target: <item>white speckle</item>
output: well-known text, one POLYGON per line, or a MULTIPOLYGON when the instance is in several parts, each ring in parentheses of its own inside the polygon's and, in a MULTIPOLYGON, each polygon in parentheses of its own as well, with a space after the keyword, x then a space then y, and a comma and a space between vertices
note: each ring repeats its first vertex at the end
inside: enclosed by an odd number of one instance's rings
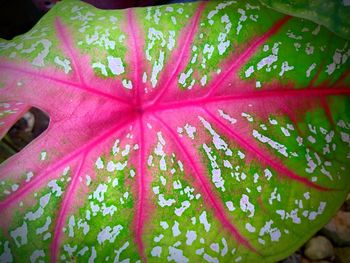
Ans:
POLYGON ((197 249, 196 252, 197 255, 202 255, 204 252, 204 248, 200 248, 202 249, 197 249))
MULTIPOLYGON (((117 139, 114 144, 112 148, 112 152, 114 156, 118 153, 119 153, 120 149, 118 145, 119 145, 120 141, 121 140, 117 139)), ((102 166, 101 170, 103 168, 102 166)))
POLYGON ((164 64, 164 52, 160 50, 159 53, 159 57, 157 61, 155 61, 153 67, 151 77, 151 81, 153 89, 156 86, 157 82, 157 77, 159 73, 162 69, 164 64))
POLYGON ((216 187, 222 189, 220 190, 225 191, 225 189, 224 185, 225 181, 223 179, 221 175, 221 170, 219 169, 213 169, 212 172, 212 181, 215 185, 216 187))
POLYGON ((148 166, 153 166, 153 157, 154 156, 150 155, 149 154, 147 162, 148 166))
POLYGON ((310 135, 310 137, 309 135, 307 139, 313 144, 317 141, 316 140, 313 136, 310 135))
POLYGON ((204 75, 201 79, 200 81, 201 85, 201 86, 205 86, 207 82, 207 75, 204 75))
POLYGON ((68 224, 69 228, 69 232, 68 236, 70 237, 74 237, 74 233, 75 219, 73 215, 71 217, 70 215, 69 222, 69 226, 68 224))
MULTIPOLYGON (((45 262, 41 260, 37 260, 40 258, 45 257, 45 255, 44 250, 36 250, 31 254, 30 258, 30 262, 32 263, 39 262, 45 262)), ((1 261, 1 258, 0 259, 0 260, 2 263, 3 261, 1 261)))
POLYGON ((194 136, 196 132, 196 128, 190 125, 191 124, 186 124, 184 127, 185 130, 188 136, 193 140, 194 138, 194 136))
POLYGON ((145 83, 147 82, 147 73, 145 72, 143 73, 142 82, 145 83))
POLYGON ((169 249, 169 256, 167 258, 168 261, 170 262, 174 260, 177 263, 186 263, 190 260, 183 255, 183 251, 172 246, 170 246, 169 249))
POLYGON ((349 147, 350 145, 350 136, 349 134, 344 132, 340 132, 341 138, 342 141, 346 143, 348 143, 349 147))
POLYGON ((245 77, 247 78, 251 76, 251 75, 254 71, 254 66, 250 66, 245 72, 245 77))
POLYGON ((171 50, 175 47, 175 31, 169 31, 168 43, 167 46, 168 50, 172 51, 171 50))
POLYGON ((97 68, 101 70, 101 74, 105 76, 109 75, 108 74, 106 68, 106 66, 100 62, 96 62, 92 64, 92 68, 97 68))
POLYGON ((122 60, 119 58, 111 56, 108 56, 107 58, 108 62, 108 66, 113 74, 115 75, 119 75, 125 72, 122 60))
POLYGON ((205 253, 203 257, 204 259, 205 260, 209 263, 219 263, 218 259, 209 255, 206 253, 205 253))
POLYGON ((27 49, 24 49, 20 52, 23 53, 28 54, 33 52, 38 48, 36 47, 40 44, 44 47, 33 60, 32 64, 36 66, 41 67, 45 66, 44 61, 44 60, 49 53, 49 50, 52 44, 49 40, 45 39, 42 39, 31 45, 31 47, 27 49))
POLYGON ((308 192, 304 193, 304 198, 307 200, 311 199, 310 198, 310 194, 311 193, 308 192))
POLYGON ((93 198, 99 201, 100 202, 104 201, 104 195, 107 191, 107 185, 105 184, 99 184, 97 188, 93 193, 93 198))
POLYGON ((281 154, 286 157, 290 156, 289 155, 287 151, 287 150, 286 146, 274 141, 271 139, 261 134, 256 130, 254 128, 253 132, 253 136, 259 140, 260 142, 264 143, 268 143, 271 147, 275 149, 281 154))
POLYGON ((14 239, 15 243, 18 248, 22 246, 22 245, 26 245, 28 242, 27 236, 28 232, 27 224, 24 220, 23 225, 10 232, 11 237, 14 239))
POLYGON ((316 67, 316 63, 312 63, 310 67, 307 69, 306 73, 306 77, 308 77, 308 79, 311 75, 311 71, 313 71, 316 67))
POLYGON ((78 253, 79 256, 82 256, 89 250, 87 246, 84 246, 78 253))
POLYGON ((248 212, 249 210, 250 214, 248 217, 253 217, 255 212, 255 208, 253 204, 249 202, 249 197, 247 195, 243 194, 241 199, 240 200, 240 207, 243 212, 248 212))
POLYGON ((229 211, 234 211, 235 209, 235 208, 232 201, 228 201, 225 203, 229 211))
POLYGON ((114 243, 115 239, 120 233, 120 231, 124 228, 120 225, 116 225, 118 226, 114 226, 113 229, 109 226, 105 227, 104 229, 100 231, 97 237, 98 243, 101 244, 108 240, 110 243, 114 243))
POLYGON ((186 242, 187 245, 192 245, 192 243, 196 240, 197 236, 196 232, 194 231, 187 231, 186 236, 187 239, 186 242))
POLYGON ((244 10, 240 8, 237 10, 239 14, 241 14, 240 18, 239 19, 238 25, 236 29, 236 33, 237 35, 239 34, 241 29, 242 29, 242 22, 246 21, 247 17, 245 13, 245 10, 244 10))
POLYGON ((26 174, 26 178, 25 182, 29 182, 34 175, 33 172, 29 172, 27 173, 26 174))
POLYGON ((66 59, 61 60, 57 55, 54 59, 54 62, 59 65, 63 67, 64 69, 64 71, 66 74, 70 72, 72 69, 70 65, 70 61, 66 59))
POLYGON ((279 47, 278 47, 280 43, 275 43, 272 49, 272 54, 264 58, 259 62, 258 61, 257 68, 259 70, 263 68, 263 67, 267 66, 266 71, 270 71, 271 69, 271 65, 278 60, 277 54, 278 54, 279 47))
POLYGON ((267 222, 266 222, 264 226, 261 229, 259 233, 259 236, 262 236, 266 234, 267 232, 270 235, 271 241, 275 242, 279 240, 281 236, 281 233, 279 229, 277 228, 271 228, 273 221, 271 220, 267 222))
MULTIPOLYGON (((10 263, 14 261, 13 258, 10 247, 9 246, 9 241, 5 241, 4 243, 3 252, 0 256, 0 262, 5 263, 10 263)), ((1 246, 3 244, 1 243, 0 243, 1 246)))
POLYGON ((53 195, 55 193, 57 194, 54 196, 59 197, 63 194, 61 193, 63 193, 61 188, 59 185, 58 187, 57 180, 53 180, 48 183, 48 188, 49 186, 52 190, 53 195))
POLYGON ((167 185, 166 184, 166 180, 164 176, 160 176, 160 179, 163 186, 167 185))
POLYGON ((282 64, 281 68, 281 72, 278 74, 281 76, 283 76, 285 72, 289 71, 295 68, 293 67, 295 66, 290 66, 288 65, 288 61, 284 61, 282 64))
POLYGON ((159 200, 158 203, 161 207, 170 206, 171 206, 176 202, 175 199, 169 199, 167 200, 165 199, 163 194, 159 194, 158 197, 159 200))
POLYGON ((153 189, 154 194, 158 195, 159 193, 159 186, 155 186, 151 189, 153 189))
POLYGON ((173 188, 176 189, 181 189, 182 187, 182 185, 180 181, 178 180, 177 180, 173 182, 173 188))
POLYGON ((277 193, 277 187, 275 187, 273 192, 271 194, 269 200, 269 204, 272 205, 273 201, 273 200, 278 199, 276 200, 280 202, 281 200, 280 194, 277 193))
POLYGON ((264 176, 268 179, 266 180, 270 180, 272 176, 272 174, 270 170, 266 168, 264 171, 264 176))
POLYGON ((131 90, 133 88, 132 81, 131 80, 123 79, 122 82, 123 86, 127 89, 131 90))
POLYGON ((118 182, 119 184, 118 179, 119 178, 115 178, 112 183, 112 187, 118 186, 118 182))
POLYGON ((208 54, 207 58, 210 59, 211 59, 212 56, 214 51, 214 46, 207 44, 206 43, 203 50, 203 54, 208 54))
POLYGON ((217 243, 212 243, 211 245, 210 243, 210 248, 215 252, 219 252, 220 248, 219 249, 219 244, 217 243))
POLYGON ((240 256, 236 258, 235 261, 236 262, 240 262, 242 259, 242 257, 240 256))
POLYGON ((320 204, 317 211, 313 211, 309 213, 308 219, 311 221, 315 220, 317 216, 322 214, 326 206, 326 202, 320 202, 320 204))
MULTIPOLYGON (((117 210, 117 207, 113 205, 106 207, 105 203, 103 203, 102 206, 102 212, 103 216, 110 215, 112 216, 117 210)), ((84 229, 88 230, 87 229, 87 227, 84 223, 84 229)), ((78 223, 79 225, 79 222, 78 223)))
POLYGON ((162 248, 163 247, 157 246, 153 248, 151 252, 151 255, 154 257, 159 257, 161 256, 162 248))
POLYGON ((38 235, 43 233, 47 231, 49 227, 49 226, 51 223, 51 219, 52 218, 48 217, 47 216, 45 224, 41 227, 37 229, 36 230, 36 234, 38 235))
POLYGON ((245 158, 245 154, 240 151, 237 152, 237 153, 240 159, 243 160, 245 158))
POLYGON ((193 69, 191 68, 186 72, 188 73, 184 73, 184 72, 180 74, 180 76, 178 82, 180 84, 184 87, 186 86, 186 80, 190 77, 193 72, 193 69))
POLYGON ((34 212, 28 212, 25 216, 24 218, 28 220, 33 221, 39 218, 43 215, 44 211, 44 209, 49 202, 51 195, 51 193, 48 193, 40 198, 39 203, 39 208, 34 212))
POLYGON ((250 224, 250 223, 246 223, 245 228, 249 231, 247 232, 254 233, 256 230, 257 229, 250 224))
POLYGON ((269 118, 269 120, 270 124, 275 125, 279 124, 278 123, 277 120, 269 118))
POLYGON ((47 156, 47 152, 46 151, 42 151, 40 155, 40 159, 41 161, 46 160, 47 156))
POLYGON ((121 162, 114 163, 113 161, 109 161, 107 165, 107 170, 108 172, 112 172, 116 170, 119 171, 125 170, 124 169, 127 165, 127 161, 123 162, 125 163, 119 163, 121 162))
POLYGON ((221 110, 218 110, 219 113, 221 117, 222 117, 226 120, 230 122, 231 124, 235 124, 237 121, 237 120, 233 118, 229 115, 225 113, 221 110))
POLYGON ((92 181, 90 176, 88 175, 86 175, 86 184, 88 187, 91 183, 91 181, 92 181))
POLYGON ((169 228, 169 226, 167 222, 163 221, 162 222, 161 220, 160 225, 164 230, 168 228, 169 228))
POLYGON ((94 263, 95 260, 97 256, 96 251, 94 245, 92 248, 91 255, 88 260, 88 263, 94 263))
POLYGON ((253 122, 254 119, 253 118, 250 114, 243 112, 242 111, 241 116, 246 118, 249 122, 253 122))
POLYGON ((100 170, 104 168, 104 165, 102 160, 100 156, 95 163, 96 167, 96 168, 100 170))
POLYGON ((207 121, 203 118, 199 116, 198 118, 199 118, 203 125, 210 133, 213 137, 213 142, 217 150, 225 150, 225 154, 229 156, 232 156, 232 152, 228 147, 227 143, 219 136, 207 121))
POLYGON ((190 207, 190 202, 186 200, 187 201, 183 201, 181 204, 181 206, 182 207, 178 208, 175 209, 175 213, 177 216, 181 216, 184 212, 184 211, 190 207))
POLYGON ((18 184, 13 184, 11 187, 11 189, 14 193, 19 187, 19 185, 18 184))
POLYGON ((202 225, 203 223, 204 228, 206 232, 209 232, 211 225, 212 224, 209 224, 207 220, 207 216, 206 211, 203 211, 199 217, 199 220, 202 225))
POLYGON ((283 134, 287 137, 291 136, 290 135, 290 132, 288 131, 289 130, 283 127, 281 127, 281 130, 283 134))
POLYGON ((172 232, 174 237, 178 236, 182 233, 181 232, 179 229, 179 224, 176 220, 172 228, 172 232))
POLYGON ((158 141, 157 145, 154 151, 155 154, 161 157, 160 164, 159 162, 160 168, 160 170, 165 171, 166 171, 167 168, 165 158, 165 153, 163 149, 163 148, 165 145, 165 141, 163 137, 161 132, 159 132, 157 133, 158 141))

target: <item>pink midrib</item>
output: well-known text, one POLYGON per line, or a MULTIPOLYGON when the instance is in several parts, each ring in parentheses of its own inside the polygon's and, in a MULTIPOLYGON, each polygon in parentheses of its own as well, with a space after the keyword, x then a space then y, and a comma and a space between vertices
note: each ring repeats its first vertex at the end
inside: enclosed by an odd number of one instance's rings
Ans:
MULTIPOLYGON (((191 42, 193 42, 196 33, 198 28, 199 20, 200 22, 200 17, 205 7, 206 3, 202 2, 203 3, 200 3, 197 9, 193 18, 192 19, 190 31, 185 40, 183 44, 181 44, 181 50, 175 66, 170 63, 168 63, 169 67, 174 67, 174 69, 170 76, 162 87, 159 93, 158 94, 149 105, 156 105, 161 99, 169 88, 171 87, 174 82, 174 81, 182 69, 180 66, 185 55, 190 53, 191 42)), ((163 72, 167 72, 167 68, 166 67, 163 72)))
POLYGON ((139 69, 142 55, 141 54, 140 48, 137 43, 137 37, 135 32, 136 28, 133 9, 128 9, 127 12, 127 16, 128 24, 127 26, 131 44, 132 48, 132 52, 134 55, 134 60, 135 62, 133 66, 134 74, 133 78, 134 80, 135 85, 134 90, 134 97, 136 97, 136 105, 140 105, 140 87, 141 89, 140 80, 140 71, 139 69))
POLYGON ((235 95, 227 96, 217 96, 209 98, 203 98, 190 100, 186 100, 182 102, 169 103, 165 104, 160 104, 151 106, 147 109, 151 112, 163 111, 175 109, 179 109, 189 107, 198 107, 206 105, 212 103, 227 102, 237 100, 244 100, 248 99, 253 100, 258 100, 262 98, 278 97, 282 98, 286 98, 290 97, 295 98, 301 98, 305 97, 314 98, 330 96, 334 95, 338 95, 350 96, 350 89, 344 88, 312 88, 310 89, 288 89, 272 90, 249 92, 236 92, 235 95))
POLYGON ((285 16, 276 23, 265 33, 254 41, 253 43, 249 44, 249 46, 242 54, 238 55, 238 58, 236 59, 225 73, 225 74, 221 75, 219 79, 212 86, 204 97, 205 98, 206 98, 210 97, 227 78, 229 76, 243 65, 245 65, 261 46, 264 43, 272 36, 279 31, 281 27, 287 23, 291 18, 290 16, 285 16))
POLYGON ((5 200, 0 202, 0 210, 4 210, 14 202, 25 196, 26 194, 44 181, 48 175, 56 171, 69 163, 75 159, 84 152, 88 152, 95 148, 99 144, 110 137, 110 136, 118 131, 125 126, 133 122, 135 119, 131 118, 131 119, 115 125, 110 129, 105 132, 101 135, 94 138, 88 143, 72 153, 68 155, 68 157, 62 159, 57 163, 50 167, 50 169, 45 170, 40 174, 39 174, 28 183, 27 183, 22 187, 8 196, 5 200))
POLYGON ((308 187, 315 189, 319 191, 325 191, 334 190, 329 188, 318 185, 314 183, 303 177, 302 177, 291 171, 279 162, 275 161, 266 154, 263 153, 262 150, 256 147, 249 143, 247 143, 245 139, 237 133, 233 131, 233 129, 228 128, 228 126, 221 121, 215 116, 206 109, 204 109, 207 115, 217 124, 222 127, 224 131, 234 138, 236 142, 248 152, 252 153, 260 158, 273 168, 281 173, 281 175, 284 175, 291 179, 300 183, 308 187))
POLYGON ((144 251, 144 247, 142 237, 144 223, 146 219, 143 210, 144 210, 146 190, 145 179, 145 170, 144 165, 145 167, 145 153, 144 144, 145 146, 144 137, 144 126, 142 116, 139 118, 140 146, 140 150, 139 148, 140 155, 138 167, 139 167, 140 174, 138 180, 138 200, 136 205, 135 222, 136 220, 135 231, 135 240, 138 247, 138 250, 143 261, 143 262, 147 263, 147 259, 144 251))

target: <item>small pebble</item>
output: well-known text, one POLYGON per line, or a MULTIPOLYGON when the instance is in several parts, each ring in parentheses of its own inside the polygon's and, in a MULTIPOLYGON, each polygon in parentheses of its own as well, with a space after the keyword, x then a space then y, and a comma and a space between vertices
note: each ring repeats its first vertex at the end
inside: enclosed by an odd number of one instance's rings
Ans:
POLYGON ((324 235, 336 245, 334 246, 350 246, 350 212, 340 211, 337 212, 337 213, 323 229, 322 232, 323 236, 324 235))
POLYGON ((322 236, 317 236, 307 241, 304 253, 307 258, 313 260, 320 260, 328 258, 334 256, 334 250, 332 245, 330 241, 326 238, 322 236))
POLYGON ((334 262, 341 263, 350 263, 350 247, 344 247, 342 248, 335 248, 336 261, 334 262))

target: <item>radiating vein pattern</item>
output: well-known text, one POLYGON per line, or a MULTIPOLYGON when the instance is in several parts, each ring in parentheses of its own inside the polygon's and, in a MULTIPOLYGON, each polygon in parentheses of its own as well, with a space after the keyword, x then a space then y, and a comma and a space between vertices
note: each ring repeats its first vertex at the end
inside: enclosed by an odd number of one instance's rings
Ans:
POLYGON ((29 32, 10 41, 0 40, 0 133, 3 137, 17 119, 31 106, 39 107, 50 115, 50 127, 27 147, 0 165, 0 262, 270 262, 276 262, 296 249, 325 223, 341 204, 349 189, 350 151, 350 48, 348 42, 334 36, 321 26, 277 13, 262 6, 256 0, 188 3, 123 10, 100 10, 77 0, 68 0, 58 4, 29 32))

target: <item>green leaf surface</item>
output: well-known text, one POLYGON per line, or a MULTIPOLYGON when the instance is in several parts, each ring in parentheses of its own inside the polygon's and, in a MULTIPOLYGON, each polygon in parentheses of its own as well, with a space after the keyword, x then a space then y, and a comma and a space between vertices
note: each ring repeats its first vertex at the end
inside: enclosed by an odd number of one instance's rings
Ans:
POLYGON ((350 40, 350 2, 347 0, 330 0, 326 1, 318 0, 290 0, 286 1, 280 0, 258 0, 263 4, 279 12, 298 17, 307 19, 324 26, 338 35, 346 39, 350 40))
POLYGON ((263 6, 258 0, 200 2, 121 10, 100 10, 80 1, 69 0, 61 2, 45 15, 31 31, 10 41, 0 40, 0 134, 4 135, 21 114, 30 107, 39 108, 50 116, 49 128, 24 149, 0 165, 0 262, 275 262, 291 254, 328 221, 341 205, 350 188, 350 59, 349 43, 323 27, 310 21, 285 15, 263 6))

